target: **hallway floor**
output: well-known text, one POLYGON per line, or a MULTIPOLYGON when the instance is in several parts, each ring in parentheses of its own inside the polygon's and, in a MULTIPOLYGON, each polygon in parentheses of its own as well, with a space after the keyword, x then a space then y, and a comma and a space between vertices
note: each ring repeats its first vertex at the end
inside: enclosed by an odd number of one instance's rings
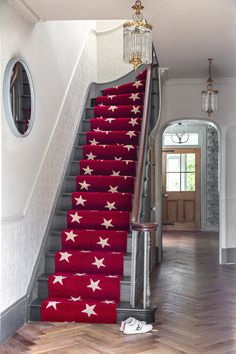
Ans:
POLYGON ((63 324, 36 322, 29 323, 18 331, 4 346, 0 347, 0 353, 12 354, 19 353, 77 354, 82 353, 136 354, 140 353, 151 354, 157 353, 162 354, 236 354, 236 265, 218 266, 218 237, 217 233, 179 232, 169 232, 164 235, 164 263, 152 273, 152 302, 158 304, 157 321, 153 332, 142 335, 125 335, 119 331, 119 325, 63 324))

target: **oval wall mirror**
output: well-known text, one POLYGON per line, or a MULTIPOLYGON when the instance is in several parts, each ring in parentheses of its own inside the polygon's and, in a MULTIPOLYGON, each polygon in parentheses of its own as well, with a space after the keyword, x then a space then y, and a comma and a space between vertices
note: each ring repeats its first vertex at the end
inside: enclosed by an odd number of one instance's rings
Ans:
POLYGON ((12 58, 8 63, 5 70, 4 77, 3 87, 4 103, 5 112, 6 116, 9 126, 13 133, 17 136, 27 136, 31 130, 33 125, 35 105, 33 83, 31 75, 29 69, 26 64, 22 59, 16 58, 12 58))

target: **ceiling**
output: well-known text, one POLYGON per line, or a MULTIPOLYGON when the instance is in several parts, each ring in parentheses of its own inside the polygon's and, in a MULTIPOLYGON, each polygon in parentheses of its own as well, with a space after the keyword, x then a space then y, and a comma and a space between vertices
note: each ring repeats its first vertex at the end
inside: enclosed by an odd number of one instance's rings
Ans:
MULTIPOLYGON (((212 72, 213 77, 236 77, 236 0, 143 0, 142 2, 145 7, 143 12, 148 22, 152 23, 154 27, 153 32, 153 40, 161 67, 170 67, 169 73, 169 77, 174 78, 198 78, 207 76, 207 57, 214 57, 212 72)), ((135 1, 133 0, 84 0, 8 0, 16 5, 22 2, 39 20, 97 20, 126 19, 131 17, 132 13, 131 7, 135 1)))

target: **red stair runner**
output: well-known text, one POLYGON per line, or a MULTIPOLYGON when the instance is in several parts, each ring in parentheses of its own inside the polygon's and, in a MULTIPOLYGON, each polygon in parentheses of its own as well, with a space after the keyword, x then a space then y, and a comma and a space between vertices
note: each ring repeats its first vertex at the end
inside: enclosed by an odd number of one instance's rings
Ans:
POLYGON ((103 95, 96 98, 96 104, 94 108, 94 117, 90 121, 90 130, 86 134, 86 143, 83 147, 83 159, 78 162, 78 175, 76 179, 76 190, 71 194, 72 202, 72 209, 67 211, 67 229, 61 231, 61 250, 55 253, 55 273, 50 275, 48 279, 48 298, 43 301, 41 309, 43 321, 54 321, 108 323, 115 323, 117 319, 117 306, 120 300, 120 281, 123 277, 124 257, 127 245, 127 237, 130 226, 130 214, 132 207, 132 195, 134 188, 134 180, 136 173, 136 163, 138 150, 139 134, 141 127, 145 86, 146 70, 137 76, 137 81, 102 90, 103 95))

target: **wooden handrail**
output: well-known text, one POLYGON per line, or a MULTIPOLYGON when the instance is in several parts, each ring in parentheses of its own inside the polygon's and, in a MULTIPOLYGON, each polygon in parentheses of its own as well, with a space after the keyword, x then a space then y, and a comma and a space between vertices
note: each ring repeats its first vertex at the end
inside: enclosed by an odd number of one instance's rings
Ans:
POLYGON ((134 191, 133 206, 131 216, 131 226, 132 230, 137 231, 154 231, 157 227, 157 223, 141 223, 138 221, 140 208, 141 208, 140 202, 142 189, 142 176, 143 166, 145 162, 144 159, 147 132, 148 122, 148 113, 150 94, 151 82, 152 66, 150 63, 147 67, 147 71, 146 82, 144 103, 142 123, 142 127, 140 139, 138 160, 134 191))

